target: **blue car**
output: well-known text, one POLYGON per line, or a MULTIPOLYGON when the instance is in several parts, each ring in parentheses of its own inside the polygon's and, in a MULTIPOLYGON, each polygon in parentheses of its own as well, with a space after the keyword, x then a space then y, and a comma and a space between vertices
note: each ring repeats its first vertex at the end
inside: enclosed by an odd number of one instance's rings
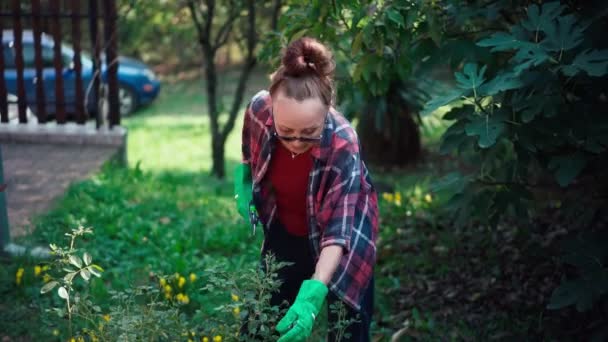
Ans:
MULTIPOLYGON (((160 82, 152 70, 144 63, 135 59, 120 56, 118 71, 120 111, 121 116, 129 115, 141 106, 151 103, 158 96, 160 89, 160 82)), ((53 49, 54 43, 52 37, 42 33, 41 41, 46 112, 51 118, 55 113, 55 70, 53 60, 54 56, 53 49)), ((28 106, 35 114, 36 111, 36 77, 34 45, 34 36, 32 30, 25 30, 22 35, 23 55, 25 68, 23 73, 28 106)), ((63 77, 65 108, 67 113, 75 114, 76 100, 75 72, 73 62, 74 50, 66 44, 62 44, 61 50, 63 65, 63 77)), ((2 40, 5 68, 4 75, 8 94, 17 95, 17 75, 14 58, 15 54, 12 30, 4 30, 2 40)), ((81 50, 81 58, 82 68, 81 75, 85 92, 93 78, 91 55, 81 50)), ((105 63, 103 63, 101 79, 103 83, 107 82, 105 63)), ((89 114, 95 112, 96 107, 93 101, 88 101, 89 114)))

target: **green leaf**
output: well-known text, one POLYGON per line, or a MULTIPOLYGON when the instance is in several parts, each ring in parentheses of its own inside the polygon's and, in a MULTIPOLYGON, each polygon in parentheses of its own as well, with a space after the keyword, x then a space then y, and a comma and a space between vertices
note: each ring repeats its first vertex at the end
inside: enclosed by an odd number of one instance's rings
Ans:
POLYGON ((67 300, 69 297, 68 292, 65 287, 64 288, 63 286, 58 289, 58 295, 62 298, 67 300))
POLYGON ((589 76, 600 77, 606 75, 608 72, 608 50, 593 50, 587 49, 578 54, 573 60, 572 64, 562 67, 563 74, 567 76, 574 76, 582 71, 587 73, 589 76))
POLYGON ((580 296, 585 294, 580 291, 580 286, 579 282, 575 281, 566 281, 561 284, 555 289, 547 306, 547 309, 554 310, 563 308, 574 304, 578 302, 580 296))
POLYGON ((578 24, 575 16, 571 15, 567 15, 556 18, 556 20, 549 24, 543 29, 547 37, 540 42, 540 46, 547 51, 564 51, 572 49, 578 46, 583 41, 584 35, 584 28, 578 24))
POLYGON ((448 191, 455 193, 459 193, 463 191, 466 185, 468 178, 463 175, 459 172, 451 172, 438 180, 434 182, 430 185, 430 190, 434 192, 448 191))
POLYGON ((560 186, 565 187, 571 183, 578 175, 583 169, 586 166, 587 160, 583 154, 579 152, 569 155, 559 156, 553 157, 548 164, 548 168, 555 171, 555 177, 558 182, 560 186))
POLYGON ((363 31, 360 31, 357 35, 353 41, 351 49, 351 56, 353 57, 357 55, 360 52, 362 44, 363 36, 363 31))
POLYGON ((441 107, 449 104, 453 102, 458 99, 460 99, 464 96, 468 96, 470 93, 470 91, 465 91, 456 89, 446 94, 433 98, 428 102, 424 106, 424 108, 419 115, 424 116, 428 115, 436 110, 441 107))
POLYGON ((96 265, 92 265, 93 266, 89 266, 87 269, 91 274, 97 277, 101 277, 101 276, 100 272, 93 267, 94 266, 96 265))
POLYGON ((86 281, 89 281, 91 274, 87 269, 82 269, 80 272, 81 277, 86 281))
POLYGON ((92 261, 92 258, 90 254, 86 252, 83 254, 83 258, 85 265, 89 266, 92 261))
POLYGON ((544 50, 536 45, 528 45, 530 46, 523 47, 512 57, 512 61, 515 65, 514 70, 515 74, 518 75, 524 71, 534 66, 538 66, 550 60, 551 56, 547 54, 544 50))
POLYGON ((457 86, 462 89, 471 90, 479 88, 483 84, 485 80, 484 76, 487 66, 484 65, 478 72, 478 65, 474 63, 467 63, 464 68, 462 73, 458 72, 455 75, 457 82, 457 86))
POLYGON ((64 276, 64 280, 69 283, 73 281, 73 279, 76 275, 79 272, 71 272, 73 273, 68 273, 64 276))
POLYGON ((469 123, 465 126, 465 130, 468 136, 479 136, 478 145, 482 148, 488 148, 492 146, 496 143, 497 139, 503 131, 505 127, 505 125, 500 115, 482 115, 478 117, 473 121, 469 123))
POLYGON ((498 32, 493 34, 489 37, 481 40, 475 44, 481 47, 492 47, 491 52, 507 51, 521 48, 521 47, 526 45, 529 42, 524 42, 518 39, 512 35, 504 32, 498 32))
POLYGON ((78 256, 74 255, 70 255, 69 260, 70 263, 75 266, 79 268, 83 267, 82 266, 82 262, 80 258, 78 256))
POLYGON ((527 8, 528 15, 527 19, 523 20, 521 24, 523 27, 532 32, 544 30, 550 25, 552 21, 556 19, 562 12, 564 8, 558 1, 553 2, 542 4, 542 15, 541 10, 536 4, 533 4, 527 8))
POLYGON ((59 283, 56 281, 51 281, 47 283, 41 288, 40 293, 43 294, 48 292, 54 289, 59 283))
POLYGON ((503 73, 497 75, 494 79, 490 80, 479 89, 480 93, 486 96, 491 96, 504 91, 519 88, 523 86, 523 82, 519 79, 517 75, 509 73, 503 73))
POLYGON ((398 25, 398 27, 405 27, 405 22, 403 17, 399 12, 392 8, 389 8, 387 11, 387 15, 389 19, 398 25))

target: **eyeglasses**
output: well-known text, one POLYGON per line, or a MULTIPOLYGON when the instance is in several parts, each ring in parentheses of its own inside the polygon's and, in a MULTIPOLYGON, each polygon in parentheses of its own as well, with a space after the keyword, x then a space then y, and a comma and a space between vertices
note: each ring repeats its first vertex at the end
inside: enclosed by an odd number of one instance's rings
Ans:
POLYGON ((275 129, 274 136, 284 141, 288 142, 292 142, 298 140, 305 143, 315 143, 320 142, 323 136, 322 133, 320 136, 316 137, 305 137, 287 136, 283 136, 278 134, 275 129))

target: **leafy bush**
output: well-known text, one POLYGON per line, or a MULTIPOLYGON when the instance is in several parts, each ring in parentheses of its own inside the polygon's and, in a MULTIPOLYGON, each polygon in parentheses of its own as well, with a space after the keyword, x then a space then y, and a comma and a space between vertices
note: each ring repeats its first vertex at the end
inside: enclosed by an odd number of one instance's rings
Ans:
MULTIPOLYGON (((554 309, 575 305, 580 311, 587 310, 606 299, 607 273, 605 258, 606 235, 578 236, 574 231, 579 228, 590 232, 600 229, 604 223, 600 209, 605 206, 607 183, 604 176, 608 158, 608 118, 605 114, 608 99, 605 93, 608 70, 608 49, 597 48, 595 38, 603 31, 601 17, 587 19, 574 9, 556 2, 529 5, 526 9, 500 7, 503 2, 497 2, 494 9, 510 14, 516 20, 508 31, 492 30, 476 42, 477 46, 487 48, 496 58, 496 65, 482 65, 472 61, 465 64, 461 71, 455 73, 455 90, 429 102, 425 111, 429 112, 448 104, 453 107, 443 117, 453 122, 442 137, 441 153, 456 153, 468 162, 467 172, 452 173, 436 184, 436 190, 449 190, 452 194, 450 205, 459 214, 457 223, 484 222, 495 224, 503 217, 513 221, 537 217, 547 208, 560 211, 564 226, 574 230, 563 260, 577 267, 579 278, 566 280, 555 292, 548 307, 554 309)), ((605 312, 597 320, 606 323, 605 312)))
MULTIPOLYGON (((79 275, 87 286, 92 276, 100 277, 103 269, 92 262, 90 254, 85 251, 81 259, 75 244, 77 239, 93 233, 92 229, 80 227, 65 235, 70 237, 69 247, 62 247, 50 244, 54 260, 47 265, 50 274, 39 292, 45 294, 57 288, 57 293, 66 306, 47 309, 46 312, 55 312, 62 318, 67 318, 70 337, 75 340, 108 341, 170 340, 195 339, 202 341, 220 341, 224 340, 247 341, 275 341, 279 336, 274 327, 283 316, 288 308, 286 301, 279 306, 270 305, 272 294, 278 290, 280 283, 277 272, 288 263, 277 262, 272 254, 268 254, 264 260, 264 267, 246 270, 237 274, 227 271, 226 265, 218 264, 205 270, 204 284, 197 289, 209 298, 218 297, 231 298, 231 302, 216 306, 211 314, 198 309, 192 316, 184 308, 191 302, 187 292, 199 278, 192 272, 187 279, 178 273, 168 276, 152 275, 157 285, 139 285, 120 291, 110 290, 109 312, 105 313, 89 294, 88 287, 74 281, 79 275)), ((344 303, 332 305, 329 310, 337 313, 339 319, 335 326, 328 328, 343 337, 346 329, 353 321, 346 319, 344 303)), ((16 275, 17 284, 22 281, 24 271, 20 268, 16 275)), ((324 333, 317 328, 316 335, 324 333)))

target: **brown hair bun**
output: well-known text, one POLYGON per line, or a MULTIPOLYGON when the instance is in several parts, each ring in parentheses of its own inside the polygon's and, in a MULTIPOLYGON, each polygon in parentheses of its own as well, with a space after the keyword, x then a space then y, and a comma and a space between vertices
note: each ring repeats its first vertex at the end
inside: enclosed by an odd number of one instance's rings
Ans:
POLYGON ((313 38, 307 37, 303 37, 292 42, 286 49, 282 59, 282 63, 285 69, 285 74, 293 77, 297 77, 315 74, 321 77, 332 77, 334 72, 335 66, 331 52, 322 44, 313 38))

